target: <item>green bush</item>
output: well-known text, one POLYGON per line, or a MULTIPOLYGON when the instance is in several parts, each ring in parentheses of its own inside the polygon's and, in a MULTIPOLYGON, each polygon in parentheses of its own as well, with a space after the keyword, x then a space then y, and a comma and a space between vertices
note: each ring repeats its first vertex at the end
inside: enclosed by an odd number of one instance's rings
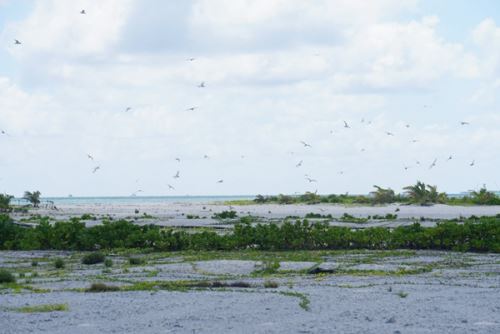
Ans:
POLYGON ((63 269, 65 267, 65 263, 63 259, 62 258, 58 258, 54 261, 54 265, 56 269, 63 269))
POLYGON ((38 266, 38 262, 36 261, 32 261, 31 264, 32 267, 37 267, 38 266))
POLYGON ((132 265, 140 265, 145 263, 145 260, 143 258, 135 257, 130 257, 129 260, 129 264, 132 265))
POLYGON ((113 265, 113 263, 112 259, 106 258, 104 262, 104 265, 109 268, 110 267, 114 266, 113 265))
POLYGON ((99 263, 103 263, 105 260, 105 255, 99 252, 94 252, 92 253, 86 254, 82 259, 82 264, 89 265, 97 264, 99 263))
POLYGON ((87 290, 86 288, 86 292, 110 292, 119 291, 120 289, 119 287, 110 285, 107 285, 103 283, 93 283, 87 290))
POLYGON ((237 218, 237 212, 232 210, 230 211, 223 211, 220 213, 216 213, 211 217, 214 219, 232 219, 237 218))
POLYGON ((15 283, 16 281, 15 277, 8 271, 4 270, 5 269, 0 269, 0 283, 15 283))

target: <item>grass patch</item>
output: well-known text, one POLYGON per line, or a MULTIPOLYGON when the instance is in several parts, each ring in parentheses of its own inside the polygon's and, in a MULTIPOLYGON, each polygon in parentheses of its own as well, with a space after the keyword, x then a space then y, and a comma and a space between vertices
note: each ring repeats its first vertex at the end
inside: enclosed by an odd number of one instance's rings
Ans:
POLYGON ((309 311, 310 309, 310 301, 307 295, 297 292, 281 291, 283 292, 278 292, 281 294, 287 296, 299 298, 300 302, 299 301, 299 306, 306 311, 309 311))
POLYGON ((11 310, 16 312, 25 313, 42 313, 46 312, 65 311, 69 311, 69 308, 67 304, 43 304, 45 305, 28 306, 16 308, 12 308, 11 310))

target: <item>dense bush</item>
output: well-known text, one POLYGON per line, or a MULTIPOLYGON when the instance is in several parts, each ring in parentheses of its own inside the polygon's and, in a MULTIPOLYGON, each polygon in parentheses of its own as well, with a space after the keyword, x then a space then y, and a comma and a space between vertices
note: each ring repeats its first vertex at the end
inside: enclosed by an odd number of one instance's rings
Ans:
POLYGON ((58 258, 54 261, 54 265, 56 269, 63 269, 65 267, 65 263, 63 259, 59 258, 58 258))
POLYGON ((145 263, 145 260, 143 258, 135 257, 130 257, 129 260, 129 264, 132 265, 140 265, 145 263))
POLYGON ((216 213, 211 217, 214 219, 233 219, 237 217, 237 212, 232 210, 230 211, 223 211, 220 213, 216 213))
POLYGON ((86 292, 110 292, 119 291, 120 289, 119 287, 110 285, 107 285, 103 283, 93 283, 87 290, 86 288, 86 292))
POLYGON ((0 270, 0 283, 15 283, 16 280, 14 276, 9 272, 5 270, 1 269, 0 270))
POLYGON ((97 264, 99 263, 103 263, 105 260, 105 255, 99 252, 94 252, 92 253, 86 254, 82 259, 82 264, 89 265, 97 264))
POLYGON ((9 212, 11 211, 10 202, 13 197, 13 196, 6 194, 0 194, 0 212, 9 212))
POLYGON ((147 248, 160 251, 195 250, 234 250, 251 248, 265 250, 332 249, 394 249, 398 248, 456 250, 461 251, 500 252, 500 216, 492 217, 473 217, 466 219, 463 224, 449 221, 437 223, 436 227, 424 228, 419 223, 390 229, 380 227, 360 229, 351 229, 347 227, 332 227, 325 223, 310 223, 306 220, 293 222, 286 221, 281 224, 256 224, 243 223, 236 224, 232 233, 220 234, 210 231, 191 233, 151 225, 139 226, 124 220, 109 222, 87 228, 77 221, 58 222, 53 225, 42 223, 34 228, 26 228, 13 224, 7 216, 0 215, 0 249, 28 250, 39 249, 74 250, 93 250, 97 244, 103 249, 126 248, 147 248))

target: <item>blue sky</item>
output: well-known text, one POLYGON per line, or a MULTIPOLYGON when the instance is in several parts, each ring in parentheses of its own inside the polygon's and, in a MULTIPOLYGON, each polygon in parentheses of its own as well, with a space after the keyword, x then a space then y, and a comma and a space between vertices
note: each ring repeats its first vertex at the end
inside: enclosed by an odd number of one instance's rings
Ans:
POLYGON ((0 191, 20 195, 24 190, 38 189, 45 195, 128 195, 140 189, 147 195, 254 194, 292 193, 317 190, 321 193, 366 193, 376 184, 400 191, 402 187, 421 179, 451 193, 486 186, 500 190, 498 174, 500 142, 500 5, 496 0, 457 1, 379 0, 373 1, 231 0, 149 1, 127 0, 79 1, 47 0, 0 0, 0 129, 6 133, 0 136, 0 191), (311 144, 311 148, 302 146, 301 140, 311 144), (306 175, 318 181, 307 182, 306 175), (436 167, 428 168, 436 158, 436 167), (23 45, 13 45, 18 38, 23 45), (181 178, 173 178, 179 170, 181 178))

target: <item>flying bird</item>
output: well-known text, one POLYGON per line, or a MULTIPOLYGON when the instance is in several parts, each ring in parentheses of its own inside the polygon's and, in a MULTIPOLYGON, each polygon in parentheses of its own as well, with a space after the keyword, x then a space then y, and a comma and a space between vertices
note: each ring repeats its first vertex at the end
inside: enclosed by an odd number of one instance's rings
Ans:
POLYGON ((389 136, 394 136, 394 134, 390 132, 386 131, 385 133, 389 136))
POLYGON ((178 162, 182 162, 181 161, 179 157, 177 157, 174 159, 178 162))
POLYGON ((405 171, 406 171, 412 167, 410 166, 404 166, 405 171))
POLYGON ((205 154, 203 157, 205 159, 209 159, 209 156, 205 154))
POLYGON ((173 185, 168 184, 168 188, 174 190, 176 189, 172 186, 173 185))
POLYGON ((306 176, 307 181, 311 182, 309 183, 317 182, 317 180, 307 177, 306 176))
POLYGON ((188 58, 185 60, 191 62, 195 60, 197 58, 188 58))
POLYGON ((180 176, 180 171, 177 171, 175 175, 174 174, 173 178, 179 178, 180 176))
POLYGON ((86 12, 83 8, 80 12, 80 14, 86 14, 86 12))
POLYGON ((447 159, 446 161, 449 161, 453 159, 452 155, 450 155, 447 159))
POLYGON ((191 107, 185 110, 186 111, 193 111, 199 107, 194 106, 192 107, 191 107))
POLYGON ((350 127, 346 121, 344 119, 343 123, 344 121, 344 128, 350 128, 350 127))
POLYGON ((100 168, 100 166, 96 166, 96 168, 95 166, 92 173, 96 173, 100 168))
POLYGON ((474 160, 469 164, 471 167, 475 165, 475 160, 474 160))
POLYGON ((313 147, 311 145, 303 141, 300 141, 300 144, 301 142, 304 146, 305 147, 313 147))
POLYGON ((133 109, 131 107, 127 107, 125 110, 125 112, 131 111, 133 109))
POLYGON ((410 128, 410 125, 408 124, 405 125, 406 128, 410 128))
POLYGON ((417 139, 413 139, 412 141, 411 139, 411 143, 416 143, 419 141, 417 139))
POLYGON ((21 45, 22 44, 19 40, 15 39, 14 42, 15 45, 21 45))
POLYGON ((87 154, 87 156, 90 160, 94 160, 93 156, 89 154, 87 154))
POLYGON ((436 166, 437 159, 434 159, 434 160, 430 166, 429 165, 429 169, 431 169, 436 166))
POLYGON ((221 179, 216 182, 219 183, 219 184, 224 182, 223 179, 221 179))
POLYGON ((9 135, 3 130, 1 130, 0 133, 3 135, 9 135))
POLYGON ((206 86, 205 87, 205 82, 204 81, 202 82, 198 85, 198 88, 205 88, 206 86))
POLYGON ((296 164, 296 167, 298 167, 302 166, 303 161, 301 160, 300 162, 296 164))
POLYGON ((470 125, 470 123, 465 121, 461 121, 460 123, 462 126, 466 125, 470 125))

